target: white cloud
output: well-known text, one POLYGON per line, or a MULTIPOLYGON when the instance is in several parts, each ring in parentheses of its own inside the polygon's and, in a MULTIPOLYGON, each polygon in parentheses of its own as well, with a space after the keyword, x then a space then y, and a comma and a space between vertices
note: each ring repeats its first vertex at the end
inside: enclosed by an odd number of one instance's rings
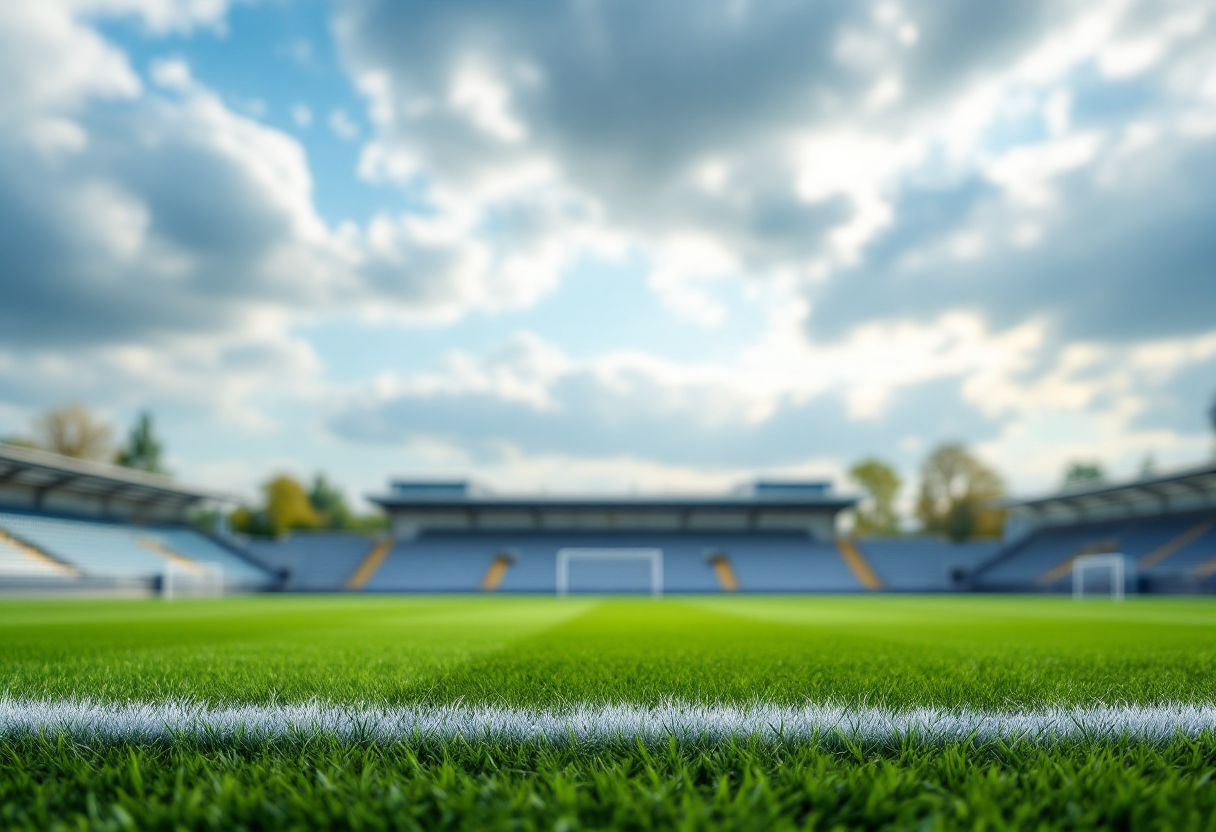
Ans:
MULTIPOLYGON (((1042 476, 1089 441, 1136 455, 1143 447, 1197 448, 1198 434, 1155 410, 1151 399, 1212 359, 1210 273, 1216 86, 1211 10, 1201 3, 910 3, 848 6, 707 4, 694 20, 649 4, 558 4, 541 15, 507 6, 339 4, 336 24, 344 60, 369 109, 315 115, 360 150, 359 175, 370 185, 406 188, 412 206, 332 228, 316 210, 308 156, 294 138, 238 113, 176 58, 153 63, 148 85, 92 22, 107 16, 135 17, 150 35, 224 27, 225 2, 149 0, 16 1, 0 9, 0 207, 14 226, 0 269, 25 276, 0 309, 0 391, 34 407, 76 386, 119 403, 159 395, 250 429, 268 426, 267 399, 345 402, 335 422, 349 437, 420 444, 503 471, 588 480, 642 470, 655 481, 731 478, 750 466, 838 468, 853 451, 908 453, 951 432, 980 440, 991 457, 1028 476, 1042 476), (585 258, 643 263, 651 291, 678 317, 726 332, 739 280, 770 305, 769 332, 732 358, 680 362, 620 346, 589 357, 538 337, 519 338, 491 355, 457 354, 438 369, 322 392, 321 360, 295 333, 303 323, 339 316, 382 323, 437 324, 537 305, 585 258)), ((315 113, 301 102, 290 111, 297 128, 310 126, 315 113)))

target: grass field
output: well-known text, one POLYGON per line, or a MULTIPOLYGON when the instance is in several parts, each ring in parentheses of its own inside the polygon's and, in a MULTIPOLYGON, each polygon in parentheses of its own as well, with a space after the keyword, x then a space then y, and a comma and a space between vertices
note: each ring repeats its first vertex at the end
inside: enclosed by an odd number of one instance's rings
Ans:
MULTIPOLYGON (((88 699, 91 707, 176 702, 196 708, 256 706, 266 713, 302 702, 361 714, 367 708, 509 713, 525 720, 578 708, 712 706, 731 713, 759 707, 833 704, 848 713, 905 713, 920 706, 951 714, 1006 714, 1064 707, 1216 703, 1216 605, 1207 600, 1161 599, 1077 604, 1056 598, 756 597, 651 600, 282 596, 190 602, 0 602, 0 696, 12 711, 88 699)), ((620 736, 593 742, 505 736, 403 734, 394 738, 350 737, 319 730, 265 736, 187 732, 138 738, 58 729, 37 734, 0 723, 0 828, 248 828, 325 826, 356 829, 460 827, 547 828, 659 827, 1192 828, 1216 829, 1216 738, 1206 731, 1155 739, 1067 732, 1058 738, 951 738, 824 731, 808 738, 778 731, 709 738, 620 736)))

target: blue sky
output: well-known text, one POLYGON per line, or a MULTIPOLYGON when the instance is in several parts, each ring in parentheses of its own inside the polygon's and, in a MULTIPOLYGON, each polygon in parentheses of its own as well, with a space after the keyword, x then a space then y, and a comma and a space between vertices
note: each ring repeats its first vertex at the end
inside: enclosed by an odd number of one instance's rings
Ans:
POLYGON ((472 474, 502 489, 716 489, 756 475, 835 477, 868 454, 890 459, 914 482, 917 463, 939 441, 967 441, 1020 492, 1052 487, 1069 460, 1099 460, 1114 474, 1132 474, 1148 454, 1162 465, 1192 463, 1213 450, 1206 413, 1216 388, 1216 10, 1212 2, 787 2, 783 0, 492 2, 137 0, 13 0, 0 13, 0 434, 22 434, 39 411, 77 399, 124 428, 141 409, 153 411, 180 476, 248 493, 273 472, 328 472, 354 496, 379 489, 389 476, 472 474))

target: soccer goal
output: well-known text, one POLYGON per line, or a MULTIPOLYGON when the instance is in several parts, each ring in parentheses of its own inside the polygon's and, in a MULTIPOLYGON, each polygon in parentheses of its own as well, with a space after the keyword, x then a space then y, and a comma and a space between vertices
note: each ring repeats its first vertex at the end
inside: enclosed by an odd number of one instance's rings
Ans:
POLYGON ((650 594, 656 598, 661 597, 663 592, 663 551, 657 548, 633 549, 588 548, 564 548, 557 551, 556 574, 557 595, 562 598, 569 593, 569 575, 571 563, 577 561, 648 561, 650 566, 650 594))
POLYGON ((166 562, 161 581, 161 595, 163 599, 213 597, 221 597, 224 592, 223 568, 218 563, 191 563, 187 565, 170 560, 166 562))
POLYGON ((1099 576, 1105 574, 1107 579, 1100 584, 1106 588, 1100 594, 1108 594, 1116 601, 1122 601, 1125 593, 1125 555, 1118 553, 1097 554, 1081 555, 1074 558, 1072 566, 1072 593, 1075 600, 1083 599, 1090 591, 1087 582, 1096 572, 1099 576))

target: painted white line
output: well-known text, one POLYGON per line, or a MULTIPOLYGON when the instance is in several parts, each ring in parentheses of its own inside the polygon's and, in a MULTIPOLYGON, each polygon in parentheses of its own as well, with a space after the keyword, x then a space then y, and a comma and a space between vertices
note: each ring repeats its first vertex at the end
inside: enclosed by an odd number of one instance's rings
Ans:
POLYGON ((661 742, 673 737, 693 741, 713 741, 739 737, 798 740, 837 736, 874 743, 908 739, 931 742, 974 738, 979 741, 1135 738, 1139 740, 1160 740, 1216 731, 1216 704, 1103 705, 1002 712, 938 708, 891 710, 830 705, 780 706, 767 704, 706 706, 676 703, 652 707, 632 705, 588 705, 553 711, 463 705, 386 707, 308 703, 289 705, 209 705, 179 701, 108 703, 80 700, 0 699, 0 737, 60 733, 84 740, 143 741, 178 738, 262 740, 327 735, 349 740, 387 742, 420 738, 598 743, 621 739, 661 742))

